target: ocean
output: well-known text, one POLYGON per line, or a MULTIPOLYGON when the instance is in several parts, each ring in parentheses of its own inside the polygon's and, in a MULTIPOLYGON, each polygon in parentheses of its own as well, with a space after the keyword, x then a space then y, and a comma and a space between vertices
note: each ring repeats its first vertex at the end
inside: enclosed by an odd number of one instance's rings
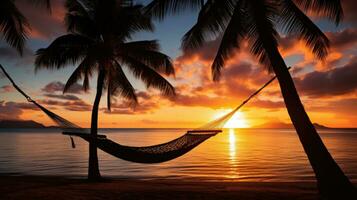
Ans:
MULTIPOLYGON (((200 179, 218 181, 286 182, 303 181, 314 181, 314 174, 296 134, 294 129, 224 129, 224 131, 206 141, 188 153, 174 160, 159 164, 140 164, 124 161, 107 154, 99 150, 99 162, 101 173, 104 177, 117 178, 158 179, 200 179)), ((41 129, 0 129, 0 174, 27 175, 42 175, 80 177, 85 177, 87 172, 88 156, 88 144, 79 138, 75 138, 76 148, 72 149, 69 137, 62 135, 59 130, 41 129)), ((348 177, 357 184, 357 129, 327 129, 319 131, 320 135, 332 155, 348 177)), ((99 131, 120 144, 134 146, 144 146, 157 144, 169 141, 185 134, 185 129, 103 129, 99 131)))

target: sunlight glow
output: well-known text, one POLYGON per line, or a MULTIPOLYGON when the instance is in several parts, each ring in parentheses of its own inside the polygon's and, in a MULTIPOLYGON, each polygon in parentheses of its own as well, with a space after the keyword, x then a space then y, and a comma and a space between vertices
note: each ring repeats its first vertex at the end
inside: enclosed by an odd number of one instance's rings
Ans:
POLYGON ((248 128, 249 126, 246 119, 245 118, 243 113, 241 112, 236 112, 229 121, 228 120, 224 126, 224 128, 248 128))

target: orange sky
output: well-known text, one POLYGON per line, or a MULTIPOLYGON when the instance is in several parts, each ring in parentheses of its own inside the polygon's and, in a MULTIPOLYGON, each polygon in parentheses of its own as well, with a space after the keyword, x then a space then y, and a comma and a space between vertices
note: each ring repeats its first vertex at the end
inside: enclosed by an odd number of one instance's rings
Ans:
MULTIPOLYGON (((140 81, 134 79, 128 74, 137 89, 140 103, 134 110, 119 98, 115 102, 111 113, 105 110, 106 100, 103 94, 100 116, 100 127, 197 127, 219 116, 233 108, 272 77, 256 60, 249 55, 249 51, 245 47, 228 61, 223 73, 220 83, 213 83, 210 73, 210 65, 217 49, 218 40, 210 42, 204 47, 193 52, 180 52, 179 47, 182 35, 195 21, 194 17, 190 20, 172 17, 166 23, 158 24, 156 33, 149 35, 144 35, 139 37, 159 38, 163 48, 163 52, 173 57, 176 71, 176 78, 168 77, 171 83, 176 87, 177 95, 174 99, 163 98, 156 90, 146 89, 140 81), (179 24, 184 29, 178 34, 176 29, 166 28, 171 24, 179 24)), ((353 1, 343 1, 345 10, 345 23, 337 28, 322 21, 315 21, 324 31, 331 41, 331 47, 329 55, 325 62, 317 61, 303 43, 292 37, 282 37, 280 41, 280 49, 288 65, 294 66, 291 72, 301 98, 310 117, 313 122, 332 127, 357 127, 357 18, 349 6, 353 1)), ((65 11, 56 0, 53 11, 53 15, 45 18, 36 10, 21 4, 32 25, 32 31, 24 57, 20 58, 6 45, 0 44, 0 61, 9 71, 22 88, 46 107, 81 126, 88 127, 90 123, 90 111, 95 92, 83 93, 80 89, 80 85, 75 86, 69 94, 62 95, 63 84, 73 70, 73 66, 61 71, 43 71, 33 74, 33 55, 38 48, 45 47, 56 37, 63 34, 64 28, 61 19, 65 11)), ((278 84, 274 82, 242 109, 236 122, 237 126, 252 127, 267 123, 275 122, 290 123, 289 117, 283 104, 278 84)), ((42 113, 29 104, 17 93, 11 87, 6 79, 0 75, 0 119, 34 120, 47 125, 52 125, 51 121, 42 113)))

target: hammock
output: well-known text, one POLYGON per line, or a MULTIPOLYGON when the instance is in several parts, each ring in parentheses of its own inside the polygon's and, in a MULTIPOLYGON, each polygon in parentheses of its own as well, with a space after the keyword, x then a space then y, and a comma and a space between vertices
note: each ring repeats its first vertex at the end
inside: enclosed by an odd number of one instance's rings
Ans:
POLYGON ((72 147, 76 148, 72 136, 77 136, 89 142, 95 139, 97 147, 103 151, 111 155, 124 160, 139 163, 159 163, 169 161, 185 154, 206 140, 220 132, 226 122, 243 106, 251 99, 277 78, 275 76, 271 79, 258 90, 251 95, 237 107, 225 115, 197 129, 187 131, 187 133, 178 138, 162 144, 144 147, 132 147, 119 144, 109 139, 104 135, 98 135, 94 138, 84 129, 52 112, 42 106, 32 99, 17 86, 13 80, 1 65, 0 66, 4 74, 10 81, 16 90, 22 94, 27 100, 35 105, 39 108, 57 124, 58 124, 63 131, 63 135, 69 135, 72 143, 72 147))

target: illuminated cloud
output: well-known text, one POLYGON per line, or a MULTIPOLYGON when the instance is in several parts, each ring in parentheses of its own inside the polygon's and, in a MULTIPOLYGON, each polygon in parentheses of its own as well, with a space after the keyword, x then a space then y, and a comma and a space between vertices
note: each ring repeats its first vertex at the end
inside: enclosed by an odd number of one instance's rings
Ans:
POLYGON ((5 85, 1 87, 0 88, 0 92, 5 93, 13 92, 14 90, 13 86, 9 85, 5 85))

